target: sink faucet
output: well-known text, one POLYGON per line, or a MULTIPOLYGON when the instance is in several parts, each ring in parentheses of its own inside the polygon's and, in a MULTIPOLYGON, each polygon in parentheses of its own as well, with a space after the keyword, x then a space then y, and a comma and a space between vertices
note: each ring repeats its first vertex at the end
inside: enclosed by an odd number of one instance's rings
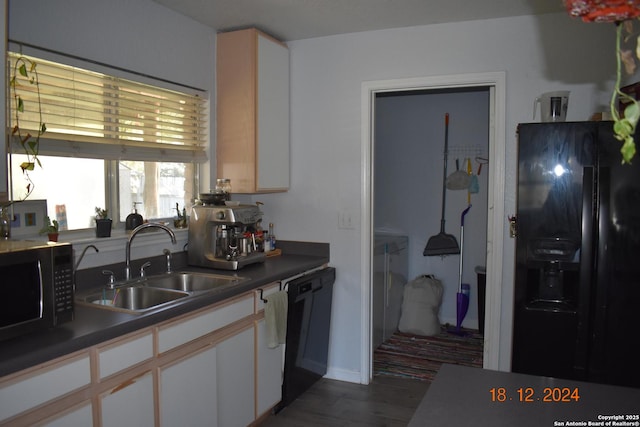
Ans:
POLYGON ((84 248, 77 260, 77 261, 74 266, 73 271, 73 285, 75 289, 76 280, 76 276, 77 270, 88 249, 90 248, 94 249, 97 254, 99 252, 98 248, 95 245, 91 244, 84 248))
POLYGON ((162 224, 158 223, 144 223, 134 229, 128 239, 126 246, 126 255, 125 277, 126 281, 131 279, 131 270, 130 266, 131 252, 131 244, 136 235, 141 231, 148 228, 159 228, 167 232, 169 235, 173 244, 176 244, 176 238, 174 232, 168 227, 162 224))

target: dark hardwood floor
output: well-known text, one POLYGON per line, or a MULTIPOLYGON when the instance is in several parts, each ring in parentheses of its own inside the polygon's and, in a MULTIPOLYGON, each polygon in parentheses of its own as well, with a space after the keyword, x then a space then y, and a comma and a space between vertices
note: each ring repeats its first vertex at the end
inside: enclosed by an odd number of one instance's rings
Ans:
POLYGON ((321 379, 291 404, 275 415, 270 415, 260 427, 317 427, 322 426, 341 427, 369 427, 376 426, 394 427, 407 426, 416 408, 423 398, 429 386, 429 382, 386 376, 376 376, 368 386, 327 379, 321 379))

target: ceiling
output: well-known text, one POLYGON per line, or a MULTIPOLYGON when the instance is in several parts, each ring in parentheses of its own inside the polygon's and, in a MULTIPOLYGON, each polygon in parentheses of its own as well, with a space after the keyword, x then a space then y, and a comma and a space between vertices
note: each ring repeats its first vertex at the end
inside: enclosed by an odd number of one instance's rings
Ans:
POLYGON ((288 41, 339 34, 402 27, 526 15, 533 15, 560 12, 564 10, 562 0, 153 0, 156 2, 213 28, 218 31, 226 31, 251 27, 256 27, 283 41, 288 41))

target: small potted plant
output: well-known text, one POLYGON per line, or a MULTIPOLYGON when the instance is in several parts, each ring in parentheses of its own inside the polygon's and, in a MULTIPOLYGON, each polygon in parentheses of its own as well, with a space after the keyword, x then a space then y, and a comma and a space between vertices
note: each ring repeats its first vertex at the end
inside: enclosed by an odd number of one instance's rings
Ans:
POLYGON ((183 208, 181 212, 179 205, 180 204, 176 203, 177 219, 174 218, 174 227, 179 229, 187 227, 187 223, 186 208, 183 208))
POLYGON ((54 242, 58 242, 59 230, 59 225, 57 220, 51 221, 50 216, 45 216, 44 221, 44 225, 40 231, 40 234, 47 234, 49 241, 54 242))
POLYGON ((108 210, 97 207, 95 209, 96 237, 111 237, 112 219, 108 218, 108 210))

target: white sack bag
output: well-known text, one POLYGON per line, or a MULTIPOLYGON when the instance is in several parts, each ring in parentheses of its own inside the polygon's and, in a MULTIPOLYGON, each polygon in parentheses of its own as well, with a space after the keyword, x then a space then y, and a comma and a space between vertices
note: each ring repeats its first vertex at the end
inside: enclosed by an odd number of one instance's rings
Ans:
POLYGON ((443 289, 442 283, 437 279, 430 275, 421 275, 405 285, 402 307, 402 311, 398 329, 401 332, 417 335, 430 336, 440 333, 441 326, 438 315, 442 301, 443 289))

